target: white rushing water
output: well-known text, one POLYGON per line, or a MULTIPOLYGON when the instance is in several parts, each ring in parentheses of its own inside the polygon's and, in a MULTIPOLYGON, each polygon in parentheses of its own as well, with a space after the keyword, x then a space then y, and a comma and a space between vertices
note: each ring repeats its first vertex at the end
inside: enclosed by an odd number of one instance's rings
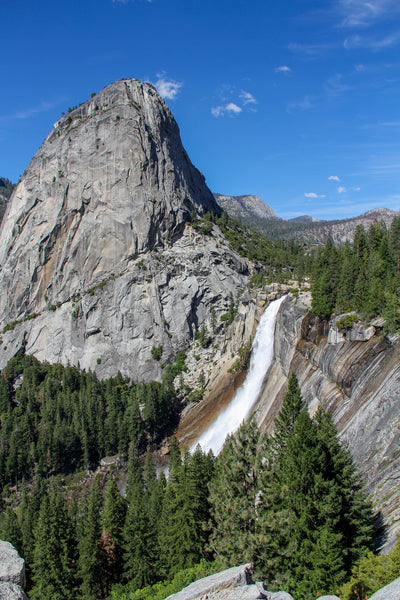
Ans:
POLYGON ((266 373, 272 361, 273 355, 275 323, 277 314, 284 297, 271 302, 263 314, 257 328, 253 345, 249 371, 242 387, 238 389, 232 401, 227 407, 201 436, 191 449, 192 453, 199 443, 204 452, 213 451, 214 455, 218 455, 221 450, 228 435, 234 433, 249 416, 260 391, 266 373))

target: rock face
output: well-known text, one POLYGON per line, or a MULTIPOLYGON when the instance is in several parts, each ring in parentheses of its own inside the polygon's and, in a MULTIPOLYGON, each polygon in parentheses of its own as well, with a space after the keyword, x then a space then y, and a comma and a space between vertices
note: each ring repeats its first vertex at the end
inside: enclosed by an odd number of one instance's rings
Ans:
POLYGON ((398 600, 400 597, 400 577, 391 583, 375 593, 370 597, 370 600, 398 600))
POLYGON ((262 598, 257 587, 251 579, 252 568, 250 564, 246 564, 228 569, 224 571, 201 579, 191 584, 178 593, 170 596, 165 600, 194 600, 198 598, 206 597, 210 600, 225 599, 229 598, 233 600, 241 598, 262 598), (249 596, 248 587, 255 595, 249 596), (244 591, 244 595, 240 595, 244 591))
MULTIPOLYGON (((254 583, 252 579, 252 564, 248 564, 231 568, 219 573, 201 579, 193 583, 186 587, 181 591, 166 598, 165 600, 204 600, 255 600, 259 599, 272 600, 294 600, 290 594, 284 591, 274 592, 268 591, 262 583, 254 583)), ((369 600, 398 600, 400 597, 400 578, 399 578, 372 595, 369 600)), ((338 596, 334 595, 319 596, 318 600, 339 600, 338 596)))
POLYGON ((271 431, 287 387, 287 380, 292 370, 296 372, 301 388, 302 396, 312 414, 320 404, 331 412, 342 440, 347 443, 360 470, 374 505, 380 510, 388 528, 385 550, 391 550, 396 540, 396 534, 400 532, 400 490, 398 485, 400 469, 400 405, 400 343, 398 339, 389 339, 383 336, 379 327, 365 328, 357 324, 344 336, 339 335, 334 322, 330 325, 311 315, 306 307, 289 296, 282 306, 277 320, 274 351, 275 358, 256 411, 256 417, 263 430, 271 431))
POLYGON ((25 585, 25 562, 19 555, 15 548, 9 543, 4 541, 0 541, 0 600, 28 600, 22 589, 25 585))
POLYGON ((255 221, 259 219, 266 220, 280 220, 275 213, 273 209, 260 198, 257 196, 252 195, 230 196, 218 194, 213 194, 218 204, 231 216, 238 219, 242 219, 249 222, 255 221))
POLYGON ((215 227, 209 237, 199 234, 187 224, 193 214, 220 211, 200 172, 194 168, 182 146, 178 127, 169 109, 151 85, 134 80, 121 80, 111 85, 58 121, 35 156, 9 202, 0 233, 0 324, 6 328, 0 359, 0 369, 22 344, 41 360, 77 364, 82 368, 95 370, 103 378, 119 371, 136 379, 158 378, 161 373, 160 364, 152 358, 151 348, 163 346, 162 363, 170 360, 177 351, 186 347, 194 329, 210 316, 212 305, 219 314, 227 310, 229 293, 235 296, 247 280, 247 263, 230 251, 215 227))
POLYGON ((383 220, 388 227, 395 216, 399 216, 399 213, 389 209, 383 208, 378 208, 369 211, 357 217, 337 221, 313 223, 310 228, 306 230, 307 241, 319 244, 325 242, 329 236, 337 247, 343 244, 347 241, 353 240, 355 230, 357 226, 362 225, 367 231, 375 220, 379 221, 383 220))

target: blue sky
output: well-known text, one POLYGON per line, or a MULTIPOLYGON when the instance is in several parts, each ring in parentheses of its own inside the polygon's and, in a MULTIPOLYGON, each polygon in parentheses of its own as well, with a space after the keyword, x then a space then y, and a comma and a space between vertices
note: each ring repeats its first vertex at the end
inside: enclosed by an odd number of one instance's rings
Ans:
POLYGON ((0 72, 0 174, 16 182, 60 114, 121 77, 133 77, 154 83, 170 106, 180 127, 183 143, 193 163, 203 172, 213 192, 233 195, 257 194, 285 219, 306 213, 322 219, 345 218, 379 206, 400 210, 400 0, 154 0, 0 0, 0 72))

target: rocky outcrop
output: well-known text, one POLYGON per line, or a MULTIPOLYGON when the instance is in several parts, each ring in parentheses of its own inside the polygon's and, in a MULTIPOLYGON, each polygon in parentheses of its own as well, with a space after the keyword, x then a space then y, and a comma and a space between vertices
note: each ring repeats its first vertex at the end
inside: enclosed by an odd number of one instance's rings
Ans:
POLYGON ((398 600, 400 597, 400 577, 388 585, 378 591, 371 596, 369 600, 398 600))
POLYGON ((218 598, 228 598, 234 588, 242 589, 253 583, 251 576, 252 572, 252 568, 250 564, 246 564, 240 566, 231 568, 224 571, 201 579, 189 585, 180 592, 167 597, 166 600, 194 600, 198 598, 206 597, 210 600, 218 598))
MULTIPOLYGON (((271 600, 294 600, 290 594, 284 591, 272 592, 267 589, 263 583, 258 582, 254 583, 252 576, 253 571, 251 563, 237 567, 233 567, 222 572, 201 579, 191 584, 178 593, 168 596, 166 600, 256 600, 260 599, 271 600)), ((375 593, 370 598, 370 600, 398 600, 400 596, 400 578, 375 593)), ((318 600, 340 600, 338 596, 334 595, 318 596, 318 600)))
POLYGON ((273 209, 260 198, 254 195, 230 196, 219 194, 213 194, 218 204, 231 216, 237 219, 241 219, 247 222, 252 222, 259 219, 264 220, 280 220, 275 213, 273 209))
POLYGON ((177 125, 169 109, 151 85, 134 80, 122 80, 113 84, 59 120, 35 156, 11 198, 0 233, 0 324, 5 329, 0 357, 0 369, 21 346, 41 360, 74 364, 97 372, 100 377, 112 376, 118 372, 136 379, 148 380, 161 377, 161 365, 172 359, 178 350, 186 348, 195 329, 205 321, 209 322, 212 306, 218 317, 227 310, 229 294, 236 297, 247 281, 248 264, 230 249, 215 226, 210 235, 199 234, 188 223, 194 214, 201 217, 207 211, 220 211, 200 172, 194 168, 182 146, 177 125), (161 362, 152 359, 152 348, 163 346, 161 362))
POLYGON ((0 541, 0 600, 28 600, 23 590, 25 586, 25 562, 19 555, 15 548, 9 542, 0 541))
POLYGON ((287 385, 287 378, 293 370, 299 378, 303 398, 313 413, 320 404, 331 412, 342 440, 347 443, 366 483, 367 490, 376 508, 380 510, 388 528, 385 549, 389 550, 396 541, 396 534, 400 532, 400 490, 399 486, 400 460, 400 409, 398 400, 400 396, 400 344, 398 339, 389 339, 383 335, 378 325, 372 330, 357 323, 341 338, 334 323, 331 327, 308 312, 307 306, 289 297, 282 306, 277 321, 275 339, 275 358, 256 411, 256 417, 263 431, 272 431, 274 419, 278 414, 287 385))

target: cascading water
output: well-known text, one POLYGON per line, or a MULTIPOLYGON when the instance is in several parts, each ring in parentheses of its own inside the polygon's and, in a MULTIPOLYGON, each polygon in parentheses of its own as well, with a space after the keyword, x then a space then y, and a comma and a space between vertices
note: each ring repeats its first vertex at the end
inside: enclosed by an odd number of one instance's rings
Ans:
POLYGON ((235 432, 248 417, 260 392, 265 375, 272 361, 273 355, 275 323, 277 314, 284 297, 271 302, 263 314, 258 325, 253 345, 249 371, 241 388, 237 390, 234 398, 228 406, 201 436, 191 449, 192 453, 199 444, 204 452, 213 451, 214 455, 218 455, 222 448, 227 436, 235 432))

